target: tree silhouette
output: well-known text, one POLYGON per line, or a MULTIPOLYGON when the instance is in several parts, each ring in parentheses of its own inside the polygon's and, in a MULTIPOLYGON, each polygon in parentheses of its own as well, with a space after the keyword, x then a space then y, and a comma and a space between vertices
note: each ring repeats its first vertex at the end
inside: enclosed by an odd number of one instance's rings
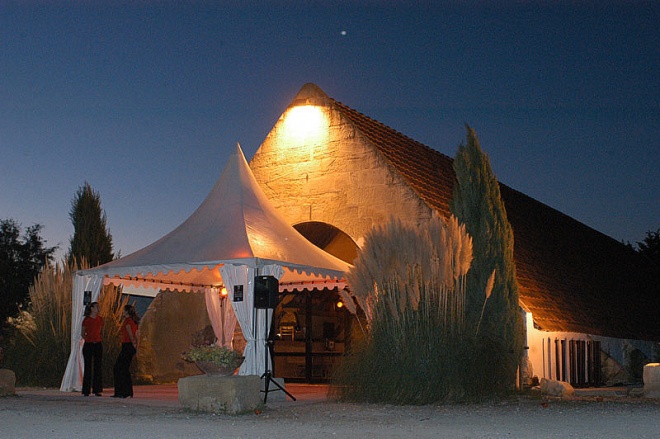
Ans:
POLYGON ((107 220, 106 215, 101 206, 101 199, 99 193, 94 191, 89 183, 85 182, 78 190, 71 204, 71 209, 69 213, 74 229, 74 234, 71 240, 67 259, 69 263, 87 261, 91 268, 108 262, 113 259, 113 250, 112 237, 107 228, 107 220))
POLYGON ((21 226, 14 219, 0 220, 0 332, 7 318, 17 316, 20 308, 26 306, 29 299, 29 288, 33 283, 35 278, 46 264, 48 262, 52 262, 53 254, 58 247, 46 247, 45 242, 40 235, 42 226, 38 224, 28 227, 21 237, 21 226))
POLYGON ((480 374, 485 386, 494 391, 508 391, 515 387, 516 372, 523 346, 522 334, 523 330, 513 256, 514 237, 501 196, 498 182, 492 171, 488 157, 481 149, 475 132, 467 125, 467 145, 460 145, 453 164, 457 179, 449 209, 466 227, 469 234, 473 239, 473 258, 472 266, 466 277, 466 320, 468 327, 473 326, 475 333, 478 359, 486 369, 480 374))
POLYGON ((637 252, 646 257, 658 267, 660 267, 660 228, 654 232, 650 231, 646 232, 646 236, 641 242, 637 242, 637 252))

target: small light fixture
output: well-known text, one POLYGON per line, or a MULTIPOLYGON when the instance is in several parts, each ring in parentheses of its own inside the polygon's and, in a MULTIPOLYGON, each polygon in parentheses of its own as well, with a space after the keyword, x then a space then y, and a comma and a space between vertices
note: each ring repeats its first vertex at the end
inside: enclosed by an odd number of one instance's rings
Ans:
POLYGON ((336 303, 336 307, 338 308, 342 308, 344 305, 344 303, 340 300, 336 303))
POLYGON ((228 294, 226 287, 223 286, 221 289, 220 294, 222 297, 226 297, 228 294))

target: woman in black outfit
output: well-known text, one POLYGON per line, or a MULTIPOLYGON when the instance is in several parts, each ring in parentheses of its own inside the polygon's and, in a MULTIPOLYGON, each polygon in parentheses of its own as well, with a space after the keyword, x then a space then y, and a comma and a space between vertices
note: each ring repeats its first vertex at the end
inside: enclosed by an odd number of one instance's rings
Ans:
POLYGON ((132 305, 125 305, 122 314, 124 318, 121 327, 121 337, 122 347, 113 369, 114 375, 114 384, 115 392, 113 397, 124 398, 133 397, 133 390, 130 372, 130 367, 133 357, 137 351, 137 345, 138 339, 137 334, 139 321, 140 319, 132 305))

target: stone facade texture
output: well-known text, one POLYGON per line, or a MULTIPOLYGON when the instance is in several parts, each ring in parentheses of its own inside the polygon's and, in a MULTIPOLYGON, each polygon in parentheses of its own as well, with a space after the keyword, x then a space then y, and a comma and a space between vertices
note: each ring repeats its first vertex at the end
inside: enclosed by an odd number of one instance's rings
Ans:
POLYGON ((167 291, 163 291, 156 296, 141 320, 139 328, 139 350, 136 363, 137 371, 135 379, 148 382, 159 383, 176 382, 178 378, 201 373, 196 366, 183 360, 180 355, 190 348, 194 334, 210 325, 203 293, 186 293, 167 291))
POLYGON ((0 397, 14 395, 15 393, 16 375, 12 370, 6 369, 0 369, 0 397))
POLYGON ((257 375, 243 376, 231 376, 201 375, 183 378, 178 381, 178 398, 180 403, 187 408, 198 411, 227 414, 240 414, 250 412, 263 406, 259 387, 262 380, 257 375))
POLYGON ((431 210, 368 142, 351 123, 337 111, 329 107, 317 107, 327 135, 315 140, 313 133, 303 138, 296 138, 286 131, 290 129, 287 119, 293 108, 287 109, 267 137, 251 161, 250 166, 257 180, 273 205, 292 225, 313 221, 333 225, 344 232, 360 245, 365 234, 376 225, 383 224, 392 216, 405 222, 416 223, 432 216, 431 210))

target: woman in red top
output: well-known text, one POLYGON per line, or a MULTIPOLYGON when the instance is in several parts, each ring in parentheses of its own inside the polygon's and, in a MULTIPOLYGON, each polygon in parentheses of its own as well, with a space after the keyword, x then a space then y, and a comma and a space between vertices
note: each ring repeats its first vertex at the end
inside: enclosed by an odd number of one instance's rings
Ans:
POLYGON ((120 398, 133 397, 133 391, 130 370, 132 359, 137 350, 137 333, 139 321, 139 317, 132 305, 125 305, 122 314, 123 320, 121 328, 121 337, 122 347, 113 369, 115 392, 113 396, 120 398))
POLYGON ((99 310, 99 306, 97 302, 93 302, 86 306, 82 326, 81 335, 84 340, 83 350, 84 366, 82 393, 85 397, 90 395, 90 388, 96 396, 102 396, 102 355, 103 351, 101 333, 104 321, 102 317, 98 315, 99 310))

